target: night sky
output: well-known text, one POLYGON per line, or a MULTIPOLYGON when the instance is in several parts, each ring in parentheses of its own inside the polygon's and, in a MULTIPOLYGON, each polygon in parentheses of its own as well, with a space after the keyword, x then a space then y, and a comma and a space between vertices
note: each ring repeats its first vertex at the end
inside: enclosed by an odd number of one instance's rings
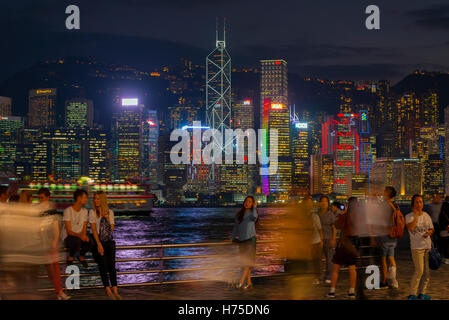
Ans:
POLYGON ((0 73, 0 82, 42 60, 64 56, 94 56, 109 62, 125 63, 139 67, 152 67, 172 58, 164 52, 171 52, 203 62, 204 55, 215 46, 215 17, 226 17, 228 22, 228 48, 233 58, 233 66, 257 66, 259 59, 284 58, 289 62, 289 71, 303 76, 358 80, 365 79, 388 79, 394 82, 399 80, 416 69, 449 71, 449 2, 440 0, 379 0, 371 1, 349 0, 277 1, 259 0, 255 1, 233 0, 222 1, 202 0, 88 0, 69 1, 54 0, 1 0, 0 21, 1 46, 0 73), (65 7, 71 4, 79 5, 81 12, 81 31, 70 31, 65 29, 65 7), (381 13, 381 30, 370 31, 365 28, 365 8, 371 4, 379 5, 381 13))

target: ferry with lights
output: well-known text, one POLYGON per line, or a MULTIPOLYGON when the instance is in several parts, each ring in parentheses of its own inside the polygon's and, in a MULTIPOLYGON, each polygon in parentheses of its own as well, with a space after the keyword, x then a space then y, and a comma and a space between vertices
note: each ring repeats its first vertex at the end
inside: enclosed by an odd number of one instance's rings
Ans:
POLYGON ((107 195, 109 207, 113 210, 115 214, 137 214, 148 215, 152 210, 153 204, 157 199, 155 195, 149 192, 147 186, 143 185, 127 183, 101 183, 97 184, 91 183, 86 183, 82 180, 75 183, 55 183, 51 182, 47 183, 30 183, 19 187, 19 192, 24 189, 31 190, 36 197, 32 197, 37 200, 37 192, 41 187, 45 187, 49 189, 51 193, 51 200, 55 203, 57 211, 61 211, 73 204, 73 192, 77 189, 85 189, 88 193, 89 201, 86 207, 91 209, 93 196, 96 191, 104 191, 107 195))

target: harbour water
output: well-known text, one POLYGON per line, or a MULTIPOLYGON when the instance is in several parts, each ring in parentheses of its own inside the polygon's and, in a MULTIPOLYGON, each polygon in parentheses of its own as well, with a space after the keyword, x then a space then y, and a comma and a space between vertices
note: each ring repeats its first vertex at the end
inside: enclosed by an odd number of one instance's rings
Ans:
MULTIPOLYGON (((114 237, 117 246, 152 245, 189 243, 222 242, 231 239, 234 217, 239 208, 155 208, 148 216, 116 216, 114 237)), ((181 272, 175 272, 132 274, 119 275, 119 283, 133 283, 195 279, 210 277, 216 280, 226 280, 228 273, 224 270, 218 270, 214 268, 238 265, 237 246, 179 248, 167 248, 163 250, 163 255, 167 257, 214 254, 219 256, 212 258, 165 260, 163 261, 149 261, 117 262, 118 272, 157 269, 211 268, 212 270, 181 272), (226 254, 226 258, 219 257, 226 254)), ((279 238, 279 231, 276 227, 276 222, 287 210, 282 208, 259 208, 260 221, 257 226, 257 239, 262 240, 279 238)), ((142 250, 117 250, 117 259, 128 259, 158 257, 162 254, 160 249, 144 249, 142 250)), ((268 252, 257 257, 256 263, 265 265, 278 262, 277 248, 278 244, 258 244, 258 252, 268 252)), ((270 274, 279 272, 283 270, 283 266, 277 265, 267 266, 254 269, 254 274, 270 274)), ((81 285, 93 285, 100 284, 99 277, 82 277, 81 285)), ((91 266, 88 270, 82 270, 82 272, 95 272, 95 267, 91 266)))

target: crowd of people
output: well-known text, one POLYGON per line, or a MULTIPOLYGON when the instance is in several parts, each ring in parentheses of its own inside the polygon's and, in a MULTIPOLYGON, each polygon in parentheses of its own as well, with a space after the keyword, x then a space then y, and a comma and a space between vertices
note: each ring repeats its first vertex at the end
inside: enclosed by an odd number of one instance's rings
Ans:
POLYGON ((114 217, 114 213, 108 206, 108 201, 106 195, 103 191, 97 191, 94 195, 92 201, 92 208, 88 211, 85 207, 89 200, 87 192, 82 189, 76 190, 73 195, 73 204, 65 209, 61 218, 57 212, 54 204, 50 199, 51 195, 48 188, 42 188, 37 191, 38 200, 37 204, 33 204, 33 193, 29 190, 22 190, 18 196, 10 196, 8 188, 0 185, 0 261, 2 280, 3 284, 9 282, 18 289, 23 285, 23 267, 28 275, 33 274, 32 281, 37 282, 37 273, 40 265, 46 265, 48 276, 55 290, 57 300, 64 300, 70 299, 63 289, 59 262, 61 258, 62 248, 67 250, 66 266, 72 265, 76 257, 84 268, 89 268, 85 255, 90 251, 97 265, 106 294, 111 299, 122 299, 118 292, 117 285, 117 273, 115 265, 114 217), (87 232, 90 224, 91 233, 87 232), (18 273, 18 265, 21 269, 18 273))
MULTIPOLYGON (((361 282, 364 273, 358 271, 367 265, 362 261, 361 252, 362 244, 371 248, 377 258, 374 262, 380 269, 380 285, 375 289, 397 289, 400 285, 397 278, 396 247, 404 232, 409 232, 409 245, 414 271, 410 279, 408 300, 431 300, 430 296, 426 294, 429 281, 429 255, 432 247, 436 247, 441 254, 443 263, 449 264, 449 199, 443 202, 439 194, 434 194, 427 209, 428 213, 424 211, 424 200, 422 195, 415 194, 411 200, 409 213, 404 215, 395 200, 397 193, 393 187, 387 185, 382 196, 376 195, 370 196, 363 201, 351 196, 345 205, 336 201, 331 203, 328 196, 322 196, 317 205, 314 204, 311 197, 305 197, 300 205, 293 208, 287 216, 283 230, 283 235, 285 242, 283 256, 287 257, 286 271, 294 273, 314 273, 314 283, 330 285, 327 298, 335 298, 339 274, 342 267, 347 267, 349 274, 349 289, 346 297, 355 299, 357 295, 356 291, 361 282), (323 259, 326 266, 320 266, 323 259)), ((236 288, 252 288, 250 276, 255 256, 257 212, 255 198, 247 197, 241 210, 236 215, 232 241, 239 242, 242 265, 242 275, 236 288)))
MULTIPOLYGON (((349 274, 348 298, 356 298, 356 288, 362 279, 358 271, 363 265, 361 257, 362 243, 369 243, 369 247, 377 249, 379 258, 377 262, 381 270, 381 280, 378 288, 399 288, 397 277, 396 248, 404 230, 408 230, 412 262, 415 270, 410 280, 408 300, 431 300, 426 292, 429 281, 429 254, 433 246, 438 248, 444 263, 449 264, 449 201, 443 202, 438 194, 433 195, 428 209, 429 213, 424 211, 424 198, 420 195, 414 195, 411 200, 411 211, 404 216, 395 201, 396 191, 392 186, 386 186, 382 197, 372 195, 363 201, 351 196, 345 205, 336 201, 331 202, 329 196, 322 196, 316 206, 310 197, 305 197, 299 206, 293 208, 286 216, 284 234, 285 243, 283 255, 287 258, 286 270, 295 273, 312 273, 315 286, 323 283, 330 286, 327 297, 334 298, 341 268, 347 267, 349 274), (322 269, 322 259, 326 263, 322 269)), ((89 268, 86 253, 91 252, 99 271, 106 295, 111 299, 121 299, 117 285, 117 273, 115 264, 116 248, 114 238, 114 212, 109 208, 106 194, 102 191, 94 192, 90 211, 85 208, 89 200, 87 192, 80 188, 73 193, 73 204, 65 209, 61 218, 52 202, 49 189, 43 187, 37 191, 38 203, 33 205, 33 192, 23 189, 18 196, 10 196, 8 188, 0 185, 0 273, 14 280, 14 268, 17 264, 36 266, 45 265, 50 280, 55 290, 57 300, 67 300, 71 298, 64 291, 61 278, 60 264, 62 249, 66 250, 65 266, 71 266, 76 258, 84 268, 89 268)), ((251 195, 244 200, 242 208, 235 214, 232 241, 238 243, 241 272, 233 282, 235 288, 247 290, 252 288, 251 273, 256 259, 256 229, 259 219, 256 200, 251 195)))

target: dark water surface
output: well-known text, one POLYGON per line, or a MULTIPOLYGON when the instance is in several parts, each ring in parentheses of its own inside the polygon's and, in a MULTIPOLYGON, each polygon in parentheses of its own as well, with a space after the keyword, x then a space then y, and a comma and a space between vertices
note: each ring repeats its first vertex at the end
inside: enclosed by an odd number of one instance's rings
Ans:
MULTIPOLYGON (((117 246, 146 245, 218 242, 223 242, 231 238, 235 214, 238 208, 155 208, 149 216, 116 216, 114 236, 117 246)), ((228 271, 217 268, 232 267, 238 264, 238 249, 236 245, 213 247, 199 247, 131 250, 117 250, 117 259, 128 259, 158 257, 174 257, 211 254, 219 256, 212 258, 182 259, 149 261, 117 262, 117 271, 160 270, 194 268, 205 268, 210 270, 173 272, 132 274, 119 275, 119 283, 128 283, 162 281, 208 278, 216 280, 226 280, 229 276, 228 271)), ((260 222, 257 227, 257 240, 279 238, 279 231, 272 226, 287 210, 280 208, 259 208, 260 222)), ((256 264, 270 264, 279 262, 277 252, 278 244, 258 244, 257 252, 267 252, 257 256, 256 264)), ((266 274, 275 273, 283 270, 283 266, 273 265, 266 267, 259 267, 254 270, 254 274, 266 274)), ((80 285, 89 285, 100 284, 99 277, 83 277, 80 285)), ((86 272, 96 272, 94 264, 86 272)))

